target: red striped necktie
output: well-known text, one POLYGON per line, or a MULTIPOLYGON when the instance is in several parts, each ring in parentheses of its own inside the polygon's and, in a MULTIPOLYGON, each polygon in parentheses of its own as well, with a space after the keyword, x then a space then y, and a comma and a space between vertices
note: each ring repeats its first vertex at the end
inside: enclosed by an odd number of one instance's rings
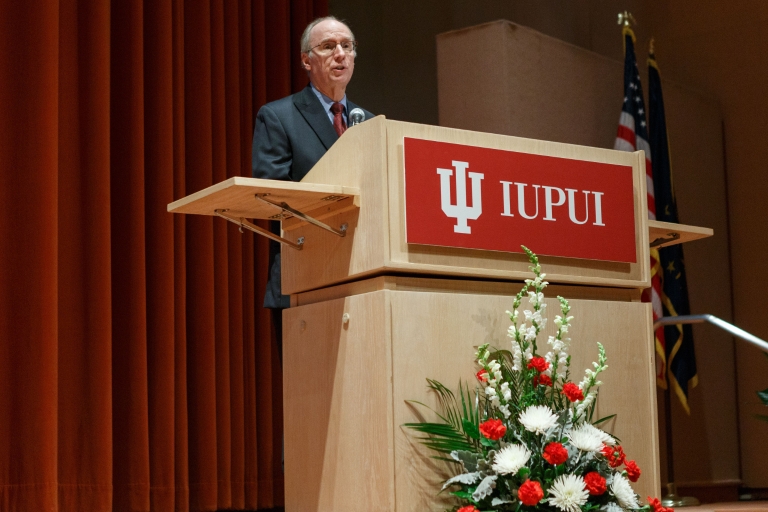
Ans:
POLYGON ((334 128, 337 134, 340 136, 344 133, 347 127, 342 114, 345 107, 339 102, 335 102, 330 106, 330 111, 334 114, 333 123, 334 128))

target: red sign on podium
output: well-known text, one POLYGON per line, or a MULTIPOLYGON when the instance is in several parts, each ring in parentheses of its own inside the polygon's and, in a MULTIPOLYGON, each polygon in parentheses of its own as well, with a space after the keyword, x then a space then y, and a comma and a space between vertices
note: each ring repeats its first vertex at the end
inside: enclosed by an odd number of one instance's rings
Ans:
POLYGON ((408 138, 404 138, 406 221, 406 243, 509 252, 522 252, 521 245, 525 245, 537 254, 575 258, 636 263, 632 167, 408 138))

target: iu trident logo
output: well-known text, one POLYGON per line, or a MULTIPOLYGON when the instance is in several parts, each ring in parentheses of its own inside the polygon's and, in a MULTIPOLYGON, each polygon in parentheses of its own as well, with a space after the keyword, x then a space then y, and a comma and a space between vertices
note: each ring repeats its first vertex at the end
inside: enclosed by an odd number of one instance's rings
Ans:
POLYGON ((481 189, 480 182, 485 176, 481 173, 469 172, 468 175, 472 183, 472 206, 467 206, 467 192, 466 179, 468 163, 459 161, 451 161, 456 170, 456 204, 451 204, 451 186, 450 179, 454 172, 453 169, 436 169, 440 176, 441 188, 441 204, 442 210, 448 217, 457 219, 453 232, 471 235, 471 229, 467 224, 467 220, 475 220, 482 214, 481 189))

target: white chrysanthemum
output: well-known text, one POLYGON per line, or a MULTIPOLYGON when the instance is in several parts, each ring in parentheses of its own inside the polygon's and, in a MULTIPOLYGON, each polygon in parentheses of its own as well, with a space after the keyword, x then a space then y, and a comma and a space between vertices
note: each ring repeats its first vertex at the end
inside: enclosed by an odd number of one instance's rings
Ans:
POLYGON ((549 491, 552 497, 548 499, 548 503, 565 512, 580 512, 580 507, 587 502, 589 495, 584 481, 582 477, 574 474, 562 475, 555 480, 549 491))
POLYGON ((589 423, 584 423, 583 427, 589 430, 594 433, 594 435, 599 437, 602 443, 611 446, 615 445, 616 441, 611 435, 589 423))
POLYGON ((619 473, 614 473, 613 480, 610 486, 611 492, 617 500, 620 506, 625 509, 637 509, 639 506, 636 495, 634 492, 628 479, 619 473))
POLYGON ((527 463, 531 456, 531 452, 524 446, 517 444, 509 444, 496 453, 492 467, 495 472, 502 475, 515 474, 527 463))
POLYGON ((519 416, 519 420, 526 430, 540 434, 544 433, 549 429, 556 425, 557 421, 557 417, 549 407, 542 405, 530 406, 523 411, 519 416))
POLYGON ((613 502, 610 502, 602 506, 598 509, 602 512, 625 512, 623 508, 622 508, 617 504, 613 502))
POLYGON ((597 452, 601 450, 603 446, 603 440, 606 434, 589 423, 582 423, 581 425, 571 430, 568 436, 570 444, 582 451, 587 452, 597 452))

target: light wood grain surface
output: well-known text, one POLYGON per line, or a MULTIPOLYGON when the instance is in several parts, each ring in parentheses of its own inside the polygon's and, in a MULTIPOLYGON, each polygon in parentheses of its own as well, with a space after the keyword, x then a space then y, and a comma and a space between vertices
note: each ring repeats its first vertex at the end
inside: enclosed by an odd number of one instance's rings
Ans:
POLYGON ((339 140, 307 175, 302 182, 352 187, 360 190, 360 209, 329 216, 326 221, 334 225, 349 224, 348 236, 343 240, 303 224, 284 225, 290 239, 305 237, 305 250, 285 252, 283 264, 283 293, 291 294, 335 284, 379 273, 403 272, 434 275, 477 277, 518 280, 528 277, 528 263, 524 254, 412 245, 405 242, 403 190, 403 137, 410 137, 507 150, 631 166, 634 172, 636 263, 617 263, 542 256, 541 261, 548 269, 549 280, 553 282, 639 288, 648 286, 648 240, 644 159, 641 152, 631 153, 454 129, 393 121, 379 117, 352 128, 339 140))
MULTIPOLYGON (((436 292, 421 284, 419 291, 385 289, 291 308, 284 313, 284 390, 286 463, 286 510, 290 512, 381 510, 404 512, 444 510, 444 496, 437 497, 440 479, 447 477, 446 468, 430 457, 401 424, 432 416, 430 412, 407 405, 406 400, 418 400, 435 406, 435 397, 428 394, 425 378, 435 378, 451 388, 474 376, 473 354, 477 345, 487 342, 501 348, 508 347, 506 309, 510 309, 513 295, 478 293, 436 292)), ((621 439, 626 452, 644 470, 642 479, 634 488, 642 495, 660 495, 653 353, 649 342, 651 317, 649 304, 612 300, 572 299, 572 379, 578 382, 597 355, 596 341, 605 344, 609 368, 600 378, 604 383, 595 418, 617 412, 617 418, 606 427, 621 439)), ((546 299, 551 317, 557 309, 556 299, 546 299)), ((552 322, 541 337, 554 333, 552 322)))
MULTIPOLYGON (((392 294, 393 392, 395 432, 395 468, 398 511, 442 510, 433 485, 448 473, 428 457, 432 454, 413 441, 413 434, 400 427, 403 423, 419 420, 420 415, 429 420, 436 418, 431 412, 409 406, 404 400, 418 400, 437 407, 436 398, 427 392, 425 377, 434 378, 452 389, 456 388, 460 379, 472 385, 476 368, 473 363, 475 347, 485 342, 500 348, 510 348, 506 332, 510 323, 503 310, 511 308, 511 297, 471 295, 388 292, 392 294)), ((571 331, 572 381, 580 381, 586 368, 597 359, 597 342, 603 343, 607 352, 609 369, 600 377, 604 384, 599 398, 595 419, 614 413, 618 416, 605 427, 621 439, 625 452, 643 469, 643 476, 633 487, 642 496, 659 496, 659 474, 654 359, 649 342, 650 308, 649 304, 580 300, 572 300, 573 327, 571 331)), ((549 314, 553 317, 558 306, 555 299, 547 299, 549 314)), ((550 322, 541 339, 554 332, 554 325, 550 322)))
POLYGON ((290 512, 335 511, 373 511, 390 512, 394 510, 393 453, 392 449, 391 342, 388 297, 380 293, 361 295, 285 310, 283 317, 285 339, 283 351, 285 464, 285 507, 290 512), (346 325, 342 319, 345 312, 351 319, 346 325))
POLYGON ((333 203, 346 199, 354 201, 358 193, 357 188, 322 184, 297 183, 244 177, 233 177, 173 202, 167 206, 168 212, 205 215, 214 215, 216 209, 226 209, 231 216, 253 219, 263 219, 278 218, 281 213, 280 208, 259 201, 253 197, 258 194, 275 203, 285 202, 295 209, 305 212, 324 208, 334 208, 333 203))
POLYGON ((649 236, 649 242, 653 243, 658 240, 664 240, 664 242, 655 246, 657 247, 664 247, 692 241, 710 237, 714 234, 713 230, 709 228, 664 222, 655 220, 648 220, 649 236))

